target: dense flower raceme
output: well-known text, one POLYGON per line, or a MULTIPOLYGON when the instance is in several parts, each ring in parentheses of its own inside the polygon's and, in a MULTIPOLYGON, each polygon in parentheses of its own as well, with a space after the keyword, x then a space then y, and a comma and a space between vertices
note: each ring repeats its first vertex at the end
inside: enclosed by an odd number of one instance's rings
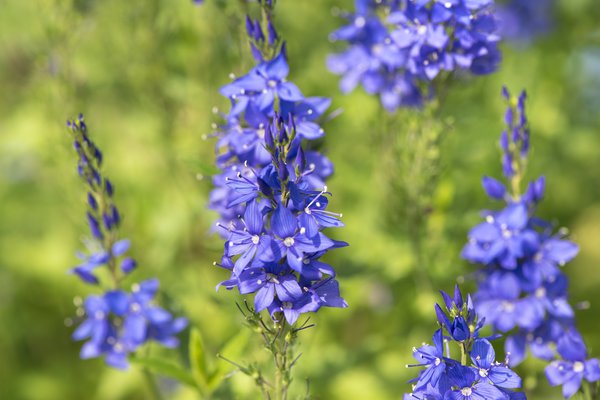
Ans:
MULTIPOLYGON (((231 228, 240 229, 244 227, 236 216, 244 214, 244 198, 227 183, 229 179, 250 179, 253 175, 253 169, 259 170, 271 162, 271 156, 265 149, 265 132, 270 121, 276 113, 286 118, 290 117, 295 127, 296 134, 288 155, 290 160, 294 158, 303 140, 310 141, 324 137, 324 132, 317 122, 330 105, 330 99, 319 97, 305 97, 294 83, 287 81, 289 70, 285 44, 281 40, 273 25, 269 16, 270 2, 264 1, 263 6, 267 11, 265 15, 266 21, 260 22, 247 18, 246 28, 254 57, 258 64, 245 75, 222 87, 220 93, 231 100, 231 110, 226 114, 222 114, 223 123, 218 126, 215 135, 219 139, 216 144, 217 166, 221 169, 221 173, 213 177, 214 189, 211 194, 209 207, 220 214, 220 222, 231 228)), ((325 179, 333 173, 333 166, 327 158, 315 151, 307 151, 305 155, 309 168, 314 172, 304 178, 311 189, 323 188, 325 179)))
POLYGON ((555 0, 510 0, 499 5, 497 10, 499 31, 504 39, 514 42, 521 43, 527 43, 538 37, 547 33, 551 30, 554 23, 553 12, 556 2, 555 0))
POLYGON ((504 88, 503 95, 509 104, 506 116, 507 130, 502 133, 500 143, 503 153, 502 160, 503 172, 509 183, 508 187, 499 181, 489 177, 483 178, 483 185, 486 192, 492 199, 505 202, 505 207, 498 211, 485 211, 484 216, 485 220, 470 231, 469 240, 461 255, 467 260, 483 266, 478 273, 479 289, 475 295, 478 313, 499 332, 509 333, 504 350, 511 354, 510 365, 516 365, 524 359, 528 348, 535 357, 550 361, 558 357, 563 361, 554 361, 547 369, 547 377, 552 385, 562 384, 565 397, 570 397, 578 390, 582 377, 592 382, 600 378, 597 359, 586 361, 586 350, 580 335, 575 328, 574 311, 568 301, 568 280, 560 267, 575 257, 579 250, 577 245, 564 238, 564 230, 555 233, 551 224, 535 216, 536 205, 543 199, 546 180, 542 177, 530 183, 524 193, 520 193, 520 183, 523 176, 529 148, 529 132, 525 110, 525 92, 514 100, 504 88))
POLYGON ((317 311, 321 306, 338 307, 347 307, 346 302, 340 297, 339 288, 334 269, 319 260, 328 250, 348 245, 331 239, 322 233, 323 228, 343 226, 339 219, 340 215, 327 211, 329 193, 325 187, 322 191, 313 190, 308 178, 313 172, 306 162, 302 148, 295 149, 294 145, 297 133, 291 117, 287 122, 277 116, 265 128, 266 150, 271 156, 271 163, 259 169, 246 167, 249 172, 246 176, 238 174, 237 178, 229 179, 226 184, 235 192, 233 203, 244 204, 244 213, 239 219, 241 227, 232 227, 218 224, 227 237, 220 266, 231 271, 231 277, 219 285, 230 289, 237 287, 242 294, 255 293, 254 302, 256 312, 267 309, 274 320, 282 314, 291 326, 302 313, 317 311), (297 155, 290 162, 289 154, 294 148, 297 155))
POLYGON ((349 42, 348 48, 340 54, 332 55, 327 60, 328 68, 333 72, 342 76, 340 86, 343 93, 351 92, 360 83, 368 94, 378 94, 384 107, 389 111, 406 106, 418 106, 431 95, 432 83, 443 71, 449 72, 462 70, 477 74, 488 74, 495 71, 500 60, 500 55, 497 45, 499 37, 496 33, 496 20, 493 12, 494 0, 355 0, 355 13, 345 15, 349 23, 331 34, 332 40, 349 42))
POLYGON ((497 362, 494 349, 489 341, 498 337, 481 338, 478 333, 483 324, 479 319, 475 311, 473 302, 469 294, 465 300, 457 285, 453 297, 441 291, 444 301, 443 308, 436 304, 435 309, 440 327, 433 335, 433 345, 425 344, 418 348, 413 348, 413 356, 419 363, 408 367, 424 367, 417 378, 411 380, 413 387, 412 393, 403 395, 405 400, 416 399, 428 400, 433 399, 447 400, 470 399, 487 400, 526 399, 524 393, 513 391, 521 387, 521 379, 508 365, 508 361, 497 362), (456 343, 460 349, 461 360, 455 360, 451 356, 449 343, 456 343))
POLYGON ((91 295, 86 298, 83 304, 85 319, 72 335, 75 340, 87 340, 81 351, 81 358, 90 358, 104 356, 107 364, 116 368, 124 369, 128 366, 127 355, 135 351, 146 342, 154 340, 168 347, 177 346, 178 341, 175 335, 187 326, 186 318, 174 318, 169 312, 151 303, 159 287, 158 280, 152 279, 133 284, 131 292, 121 289, 121 281, 137 267, 134 259, 126 255, 130 245, 127 239, 118 240, 118 229, 121 220, 119 212, 113 200, 114 188, 111 182, 101 174, 103 155, 90 138, 87 127, 81 115, 77 120, 66 122, 74 137, 74 147, 79 157, 77 171, 88 187, 87 196, 88 210, 86 215, 91 235, 88 245, 88 255, 80 255, 81 264, 69 270, 87 283, 97 285, 103 283, 98 276, 105 275, 114 289, 105 291, 102 295, 91 295))
POLYGON ((341 297, 333 268, 319 260, 330 249, 347 245, 330 239, 322 233, 323 228, 343 226, 337 214, 326 211, 329 196, 324 181, 333 171, 333 165, 317 151, 303 151, 304 142, 321 138, 325 131, 316 123, 330 105, 330 99, 318 97, 304 97, 298 87, 286 79, 289 71, 285 44, 279 36, 271 20, 272 3, 268 1, 261 2, 263 21, 246 19, 246 30, 257 65, 246 74, 221 88, 220 93, 231 100, 231 110, 222 116, 224 122, 219 126, 217 147, 217 166, 223 171, 212 179, 216 188, 211 192, 210 207, 219 212, 218 232, 226 239, 224 255, 219 265, 231 271, 231 278, 219 285, 230 289, 237 287, 242 294, 255 293, 254 305, 257 312, 268 309, 272 318, 279 319, 282 313, 289 324, 293 324, 302 313, 317 311, 321 306, 346 307, 346 302, 341 297))

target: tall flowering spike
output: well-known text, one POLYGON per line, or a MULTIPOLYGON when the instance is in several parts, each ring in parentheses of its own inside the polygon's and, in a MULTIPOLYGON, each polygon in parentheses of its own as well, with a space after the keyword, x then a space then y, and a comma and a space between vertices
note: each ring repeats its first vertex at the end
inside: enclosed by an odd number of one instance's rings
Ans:
POLYGON ((152 300, 158 291, 158 280, 152 279, 133 285, 130 292, 121 287, 121 280, 136 268, 136 261, 126 254, 130 246, 130 241, 126 239, 119 239, 120 214, 114 202, 114 186, 101 172, 102 154, 91 139, 82 115, 66 123, 72 134, 74 146, 78 156, 77 170, 87 188, 86 196, 88 209, 86 215, 90 230, 89 254, 81 254, 81 264, 69 270, 85 282, 96 285, 102 283, 96 273, 96 269, 106 269, 111 282, 104 282, 103 287, 113 287, 100 295, 89 295, 83 303, 84 320, 72 335, 75 340, 87 340, 81 350, 81 358, 104 357, 106 363, 115 368, 124 369, 128 367, 127 356, 149 341, 156 341, 168 347, 175 347, 179 343, 175 335, 187 326, 187 320, 183 318, 175 318, 167 311, 153 304, 152 300))
POLYGON ((515 98, 503 87, 502 95, 508 103, 505 119, 507 129, 501 134, 502 169, 508 184, 486 176, 483 181, 484 191, 494 200, 505 201, 504 209, 496 211, 485 211, 484 220, 469 232, 469 241, 463 248, 462 257, 481 266, 478 272, 478 290, 475 295, 477 313, 495 330, 508 334, 504 349, 511 354, 510 365, 516 365, 524 359, 528 349, 534 357, 553 362, 545 370, 551 385, 563 385, 563 393, 567 399, 578 391, 583 379, 593 382, 600 379, 597 359, 588 359, 585 344, 575 328, 574 311, 568 301, 568 280, 561 268, 578 254, 578 245, 564 238, 564 230, 555 231, 553 226, 535 215, 538 203, 542 200, 545 189, 545 178, 541 177, 529 183, 523 192, 521 188, 529 149, 530 134, 525 113, 525 91, 515 98))
MULTIPOLYGON (((286 120, 285 129, 295 131, 285 160, 279 160, 284 164, 291 164, 295 157, 299 161, 297 153, 302 143, 324 137, 324 131, 317 122, 329 107, 331 100, 323 97, 305 97, 297 86, 288 80, 289 68, 286 45, 277 32, 272 20, 273 4, 264 0, 261 4, 263 19, 258 21, 248 17, 246 21, 246 32, 257 64, 247 73, 220 88, 220 93, 231 101, 231 108, 227 114, 219 114, 223 122, 216 126, 217 130, 213 135, 219 138, 216 144, 217 166, 221 169, 221 173, 213 177, 214 190, 211 194, 209 207, 220 214, 218 224, 233 229, 244 228, 237 216, 244 214, 244 203, 258 193, 259 186, 265 188, 267 180, 257 178, 255 172, 272 163, 273 139, 285 132, 272 124, 274 118, 286 120)), ((318 189, 324 186, 326 179, 333 173, 331 161, 316 151, 305 151, 304 156, 312 170, 306 179, 311 189, 318 189)), ((225 238, 229 237, 225 230, 217 230, 225 238)), ((284 176, 288 171, 279 169, 284 176)))
POLYGON ((305 143, 323 137, 324 131, 317 122, 330 105, 330 99, 319 97, 305 97, 297 86, 288 80, 289 68, 286 44, 279 35, 272 21, 273 4, 269 1, 260 1, 262 20, 246 19, 246 32, 257 64, 247 73, 221 88, 220 93, 231 101, 230 112, 221 115, 223 121, 215 135, 219 138, 216 146, 217 166, 223 171, 212 179, 216 187, 211 194, 210 207, 220 213, 218 231, 226 241, 223 258, 220 265, 231 272, 230 278, 219 285, 230 289, 237 287, 242 294, 255 294, 254 304, 256 312, 267 309, 274 320, 284 319, 292 326, 302 313, 317 311, 321 306, 346 307, 346 302, 341 297, 333 268, 319 260, 328 250, 346 245, 328 238, 322 231, 326 228, 342 226, 341 215, 327 210, 329 193, 324 180, 333 173, 331 163, 318 152, 303 150, 305 143))
POLYGON ((443 1, 395 1, 355 0, 355 13, 347 14, 348 24, 331 34, 331 40, 347 42, 349 46, 344 52, 329 57, 327 61, 328 67, 332 72, 343 76, 339 86, 344 93, 350 92, 358 85, 362 85, 366 93, 379 95, 383 106, 390 112, 399 107, 419 106, 432 95, 432 84, 440 74, 466 70, 476 75, 492 73, 496 70, 501 57, 497 45, 499 37, 496 33, 496 19, 493 13, 494 0, 476 1, 465 0, 443 1))
POLYGON ((430 399, 497 399, 501 400, 526 399, 525 394, 513 390, 521 388, 521 378, 508 366, 507 361, 497 363, 494 349, 489 341, 499 337, 479 338, 479 331, 481 325, 472 305, 471 297, 467 296, 467 302, 463 301, 462 294, 457 285, 453 297, 441 291, 447 311, 443 311, 436 303, 435 310, 441 327, 433 335, 433 345, 425 344, 418 348, 413 348, 413 355, 418 363, 407 367, 424 367, 416 378, 410 381, 413 385, 412 393, 404 395, 405 400, 413 398, 425 400, 430 399), (451 357, 450 343, 454 343, 460 349, 461 359, 457 360, 451 357))

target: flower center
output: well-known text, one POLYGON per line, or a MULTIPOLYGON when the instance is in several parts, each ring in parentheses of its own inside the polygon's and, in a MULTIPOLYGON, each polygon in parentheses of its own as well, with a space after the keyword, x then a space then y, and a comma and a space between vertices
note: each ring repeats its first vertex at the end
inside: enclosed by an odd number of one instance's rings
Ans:
POLYGON ((260 237, 257 235, 253 235, 251 239, 252 243, 256 245, 259 243, 260 237))
POLYGON ((286 237, 283 242, 286 247, 290 247, 294 245, 294 239, 291 237, 286 237))
POLYGON ((511 302, 507 301, 503 301, 501 304, 502 309, 507 312, 511 312, 514 311, 515 305, 511 302))
POLYGON ((573 371, 577 373, 583 372, 585 368, 584 364, 581 362, 578 361, 573 364, 573 371))
POLYGON ((436 358, 434 362, 435 366, 437 366, 441 363, 441 359, 440 358, 436 358))
POLYGON ((472 392, 472 391, 471 387, 464 387, 466 388, 462 388, 461 391, 460 391, 463 396, 471 396, 472 392))
POLYGON ((479 369, 479 375, 482 377, 487 377, 488 375, 488 370, 483 368, 479 369))
POLYGON ((131 311, 131 312, 136 313, 140 311, 141 309, 141 307, 139 303, 132 303, 130 307, 131 311))
POLYGON ((274 80, 269 80, 268 82, 268 86, 272 88, 275 88, 277 86, 277 82, 274 80))
POLYGON ((543 287, 541 287, 537 289, 536 288, 535 295, 538 298, 542 298, 546 296, 546 289, 543 287))

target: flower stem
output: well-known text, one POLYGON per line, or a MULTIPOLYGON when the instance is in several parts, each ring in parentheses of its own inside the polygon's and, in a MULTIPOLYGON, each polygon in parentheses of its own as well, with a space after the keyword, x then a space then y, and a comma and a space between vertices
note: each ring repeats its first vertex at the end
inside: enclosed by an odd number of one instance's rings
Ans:
POLYGON ((586 400, 596 400, 599 398, 595 382, 584 381, 586 382, 581 386, 582 395, 583 399, 586 400))
POLYGON ((293 339, 293 334, 286 322, 284 318, 280 318, 280 322, 276 322, 271 350, 273 354, 275 365, 275 375, 274 384, 275 382, 274 397, 275 400, 287 400, 288 389, 291 382, 290 375, 291 367, 288 356, 290 352, 293 339))
POLYGON ((147 382, 149 388, 152 394, 152 398, 155 400, 162 400, 163 398, 155 377, 149 370, 145 369, 142 371, 147 382))
POLYGON ((467 365, 467 348, 466 350, 467 345, 465 342, 461 342, 460 344, 461 354, 461 365, 467 365))

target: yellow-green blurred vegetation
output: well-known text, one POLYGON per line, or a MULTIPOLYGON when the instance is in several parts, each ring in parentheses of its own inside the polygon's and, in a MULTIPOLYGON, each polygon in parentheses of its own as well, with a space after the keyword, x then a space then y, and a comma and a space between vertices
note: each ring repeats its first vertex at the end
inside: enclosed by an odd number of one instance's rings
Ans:
MULTIPOLYGON (((80 345, 70 339, 74 297, 88 295, 95 290, 65 272, 77 262, 74 252, 83 248, 85 197, 65 121, 83 111, 94 139, 105 155, 104 172, 115 182, 117 202, 124 217, 121 234, 132 239, 132 253, 140 264, 132 279, 159 276, 166 301, 200 330, 210 363, 223 363, 213 356, 242 329, 243 320, 233 302, 241 298, 233 292, 215 292, 215 285, 229 276, 211 264, 221 252, 221 239, 209 233, 215 214, 206 208, 214 159, 214 140, 203 140, 215 119, 211 108, 228 109, 227 100, 218 95, 218 88, 229 80, 228 73, 242 74, 251 65, 236 0, 208 0, 198 8, 189 0, 0 0, 0 322, 0 400, 152 399, 143 374, 134 366, 127 373, 108 369, 101 360, 79 360, 80 345)), ((439 301, 437 289, 450 290, 459 276, 466 277, 465 290, 475 289, 468 276, 475 269, 458 257, 469 228, 479 221, 480 209, 495 206, 484 195, 479 182, 483 174, 500 177, 498 139, 505 110, 499 94, 504 82, 514 92, 526 87, 533 145, 528 177, 546 174, 548 185, 539 215, 569 229, 582 251, 565 269, 571 280, 571 302, 591 301, 590 309, 577 311, 578 324, 593 354, 599 357, 600 261, 600 9, 596 0, 559 0, 556 25, 552 33, 528 45, 504 45, 504 60, 498 74, 453 82, 441 111, 452 123, 440 150, 442 168, 427 225, 427 265, 422 266, 432 289, 416 284, 415 258, 401 222, 388 224, 386 179, 390 171, 384 166, 380 136, 382 111, 377 100, 359 90, 345 97, 337 89, 338 79, 325 69, 325 56, 336 48, 327 35, 343 22, 331 13, 333 7, 351 8, 351 0, 278 0, 276 24, 288 43, 292 79, 307 96, 328 96, 344 113, 323 125, 327 134, 321 146, 337 169, 328 186, 334 194, 329 208, 343 212, 346 227, 331 233, 352 246, 331 252, 328 261, 337 268, 342 293, 350 305, 348 309, 323 309, 312 319, 318 326, 300 335, 302 356, 294 373, 293 394, 304 393, 306 378, 318 399, 397 399, 411 387, 405 382, 418 372, 403 367, 412 361, 410 348, 430 339, 435 327, 434 301, 439 301)), ((560 399, 560 390, 547 387, 541 362, 530 362, 519 367, 530 399, 560 399)), ((250 378, 236 373, 214 395, 214 399, 259 398, 250 378)), ((259 339, 251 336, 239 361, 266 358, 259 339)), ((171 399, 197 399, 194 392, 162 380, 171 399)), ((151 348, 150 354, 162 354, 176 362, 186 361, 182 353, 151 348)))

